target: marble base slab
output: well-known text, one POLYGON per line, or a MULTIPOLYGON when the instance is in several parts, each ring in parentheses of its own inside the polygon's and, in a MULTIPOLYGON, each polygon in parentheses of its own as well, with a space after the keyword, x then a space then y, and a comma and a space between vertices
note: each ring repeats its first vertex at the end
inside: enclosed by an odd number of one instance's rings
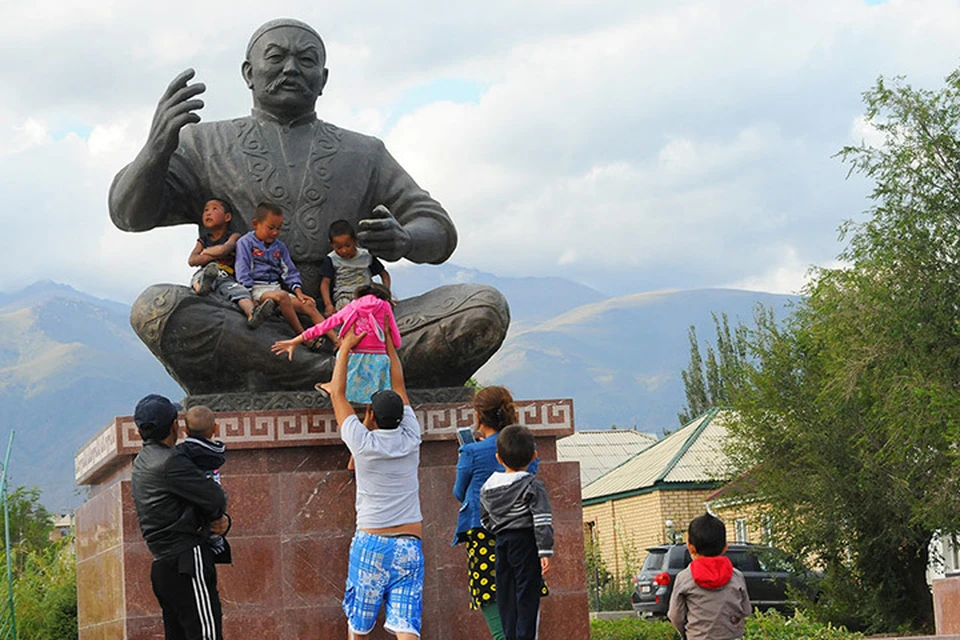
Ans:
MULTIPOLYGON (((330 411, 301 409, 286 411, 217 413, 223 439, 228 443, 228 461, 222 469, 222 479, 229 496, 233 528, 229 536, 235 563, 218 568, 225 637, 302 640, 346 638, 346 622, 340 608, 346 574, 348 549, 354 530, 354 483, 345 470, 349 454, 336 435, 330 411)), ((149 572, 152 560, 140 534, 132 501, 129 478, 131 461, 139 447, 130 418, 118 418, 78 454, 77 479, 91 487, 91 497, 76 513, 78 617, 81 640, 141 640, 162 638, 161 612, 150 587, 149 572)), ((420 474, 426 567, 423 639, 455 640, 488 636, 482 614, 468 609, 466 558, 463 546, 451 547, 459 505, 452 494, 457 454, 454 428, 474 421, 469 405, 415 405, 424 429, 420 474)), ((556 555, 548 581, 552 595, 542 601, 541 638, 589 639, 578 463, 556 461, 555 438, 573 432, 572 402, 566 400, 520 402, 522 419, 535 431, 542 462, 540 474, 547 487, 554 512, 556 555)), ((370 638, 391 638, 379 628, 370 638)))
POLYGON ((932 580, 932 586, 936 632, 938 636, 945 636, 951 634, 960 634, 960 576, 932 580))

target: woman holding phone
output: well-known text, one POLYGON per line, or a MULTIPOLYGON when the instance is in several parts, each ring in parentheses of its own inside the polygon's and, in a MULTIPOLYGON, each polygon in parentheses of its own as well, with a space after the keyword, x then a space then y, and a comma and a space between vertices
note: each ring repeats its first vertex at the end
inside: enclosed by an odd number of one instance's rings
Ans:
MULTIPOLYGON (((505 387, 491 386, 478 390, 472 403, 477 417, 477 442, 468 442, 460 447, 456 481, 452 492, 461 505, 453 544, 465 543, 467 552, 470 607, 482 612, 494 640, 505 640, 496 603, 495 576, 495 537, 480 526, 480 488, 494 472, 505 470, 496 460, 496 438, 504 427, 517 423, 517 410, 511 394, 505 387)), ((530 473, 537 473, 538 459, 527 468, 530 473)))

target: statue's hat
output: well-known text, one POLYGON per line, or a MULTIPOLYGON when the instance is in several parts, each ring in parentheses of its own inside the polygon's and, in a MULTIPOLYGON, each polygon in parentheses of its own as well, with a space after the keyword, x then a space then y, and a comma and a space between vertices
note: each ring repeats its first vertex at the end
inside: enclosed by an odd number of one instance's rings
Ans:
POLYGON ((262 25, 254 32, 249 41, 246 50, 246 58, 249 59, 251 51, 256 41, 269 31, 283 27, 293 27, 301 29, 313 35, 319 42, 325 56, 325 47, 322 39, 318 32, 309 25, 299 20, 291 18, 280 18, 268 21, 262 25))

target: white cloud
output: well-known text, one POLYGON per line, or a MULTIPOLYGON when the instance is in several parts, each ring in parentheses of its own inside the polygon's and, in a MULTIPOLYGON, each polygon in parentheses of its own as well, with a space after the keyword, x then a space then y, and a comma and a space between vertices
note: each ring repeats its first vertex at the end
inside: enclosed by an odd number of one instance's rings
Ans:
POLYGON ((52 141, 44 124, 33 118, 27 118, 22 124, 8 126, 5 134, 0 134, 0 156, 11 155, 24 152, 32 148, 52 141))
POLYGON ((105 196, 114 173, 138 153, 158 98, 172 77, 189 65, 206 85, 204 119, 228 118, 247 112, 250 98, 238 70, 249 33, 275 13, 302 17, 326 35, 332 77, 318 107, 322 118, 381 137, 416 180, 445 204, 458 225, 461 240, 455 262, 505 275, 567 276, 613 293, 650 289, 734 285, 780 291, 796 291, 809 264, 828 264, 839 251, 836 227, 865 208, 863 181, 846 181, 846 168, 830 156, 846 143, 878 139, 861 118, 860 94, 879 76, 905 74, 915 86, 935 86, 956 66, 955 35, 960 28, 960 6, 950 0, 917 0, 868 6, 860 0, 816 0, 806 3, 599 0, 515 3, 501 0, 469 5, 426 0, 412 5, 381 0, 326 6, 294 0, 281 8, 212 2, 147 5, 129 0, 89 1, 44 0, 0 5, 0 54, 18 62, 0 70, 0 191, 7 205, 6 228, 36 242, 16 243, 0 281, 3 290, 43 277, 64 280, 97 293, 129 299, 152 281, 184 281, 195 230, 183 228, 122 235, 109 224, 105 196), (442 98, 396 119, 395 107, 410 89, 453 78, 486 87, 478 101, 465 104, 442 98), (65 127, 82 135, 54 135, 65 127))
POLYGON ((788 245, 770 247, 770 253, 775 254, 772 266, 764 273, 738 280, 722 286, 729 288, 784 294, 798 295, 803 293, 805 288, 811 281, 814 267, 821 267, 831 269, 837 269, 843 267, 844 263, 835 259, 818 264, 803 261, 795 248, 788 245))
POLYGON ((862 143, 871 146, 880 147, 884 145, 885 140, 884 136, 871 122, 867 120, 866 116, 861 114, 854 118, 851 128, 851 142, 856 145, 862 143))

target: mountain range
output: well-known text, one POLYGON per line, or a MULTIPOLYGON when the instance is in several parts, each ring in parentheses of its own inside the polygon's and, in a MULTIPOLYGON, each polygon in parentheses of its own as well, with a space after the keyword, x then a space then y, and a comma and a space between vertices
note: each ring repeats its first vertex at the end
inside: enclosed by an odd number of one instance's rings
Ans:
MULTIPOLYGON (((689 361, 688 326, 695 325, 701 338, 713 339, 712 312, 729 314, 731 321, 750 321, 757 303, 774 307, 779 318, 795 297, 746 291, 715 289, 651 292, 614 297, 562 278, 509 278, 448 264, 437 267, 407 267, 394 273, 394 287, 397 297, 407 297, 445 283, 473 282, 493 285, 503 292, 511 305, 512 326, 503 347, 475 376, 483 384, 505 384, 520 398, 573 398, 577 428, 636 427, 643 431, 658 432, 677 427, 676 415, 685 402, 680 373, 689 361)), ((76 507, 84 498, 73 482, 73 455, 116 415, 129 415, 138 398, 153 391, 179 400, 184 394, 129 328, 129 305, 89 296, 66 285, 42 280, 19 291, 5 293, 0 312, 0 444, 5 447, 10 429, 17 429, 9 467, 10 485, 38 485, 43 491, 43 503, 55 512, 76 507)))
POLYGON ((134 334, 129 325, 129 306, 89 296, 64 285, 44 281, 5 295, 6 302, 0 309, 0 436, 5 449, 10 429, 16 430, 8 472, 10 485, 39 485, 43 490, 43 502, 49 509, 59 511, 78 505, 83 499, 73 481, 73 455, 116 415, 129 415, 136 401, 146 393, 157 392, 179 397, 184 394, 134 334))

